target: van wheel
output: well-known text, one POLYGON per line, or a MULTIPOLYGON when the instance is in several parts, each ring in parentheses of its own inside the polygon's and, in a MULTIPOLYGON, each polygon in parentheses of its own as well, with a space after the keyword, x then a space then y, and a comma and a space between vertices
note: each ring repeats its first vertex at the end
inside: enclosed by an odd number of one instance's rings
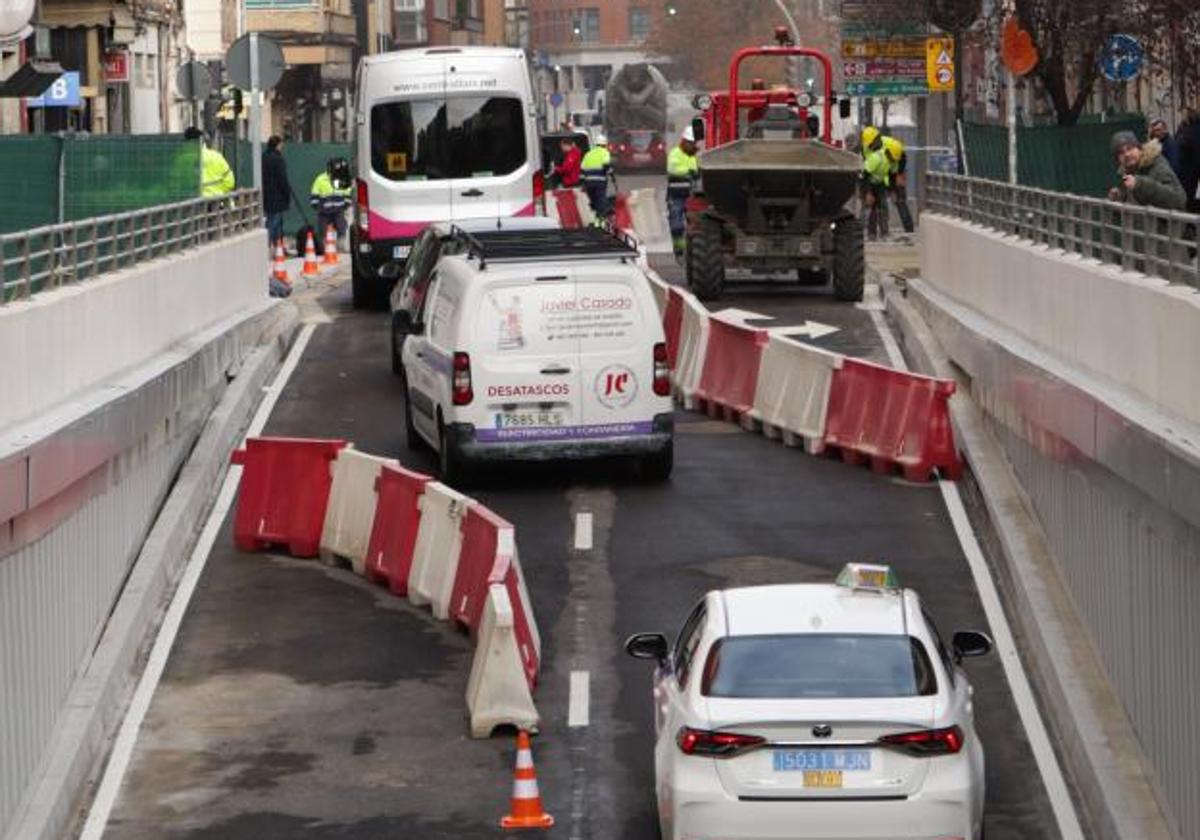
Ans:
POLYGON ((441 481, 449 486, 460 485, 465 482, 467 470, 463 460, 455 445, 448 438, 444 424, 439 418, 439 472, 441 481))
POLYGON ((664 449, 650 455, 645 456, 641 459, 640 468, 643 478, 652 482, 663 482, 668 480, 673 470, 673 444, 668 444, 664 449))

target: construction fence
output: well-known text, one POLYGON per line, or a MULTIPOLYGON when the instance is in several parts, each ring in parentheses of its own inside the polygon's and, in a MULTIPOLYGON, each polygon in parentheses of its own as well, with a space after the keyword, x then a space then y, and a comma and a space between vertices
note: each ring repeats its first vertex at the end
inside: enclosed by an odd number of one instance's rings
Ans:
MULTIPOLYGON (((1115 117, 1106 117, 1104 121, 1083 123, 1073 126, 1031 126, 1018 128, 1018 181, 1020 185, 1049 191, 1101 198, 1117 183, 1116 167, 1109 142, 1116 131, 1131 130, 1140 138, 1146 138, 1147 128, 1145 117, 1136 115, 1123 115, 1115 117)), ((1009 177, 1008 154, 1008 135, 1006 126, 963 123, 963 135, 967 172, 970 177, 1007 182, 1009 177)))

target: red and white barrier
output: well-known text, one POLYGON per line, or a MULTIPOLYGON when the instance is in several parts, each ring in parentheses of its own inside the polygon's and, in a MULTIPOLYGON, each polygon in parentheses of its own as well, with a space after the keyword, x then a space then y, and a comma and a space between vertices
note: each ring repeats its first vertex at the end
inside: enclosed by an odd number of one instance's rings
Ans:
POLYGON ((486 738, 498 726, 507 724, 526 730, 537 728, 539 717, 533 702, 530 683, 522 677, 516 625, 518 614, 503 584, 488 587, 476 643, 476 649, 466 691, 466 699, 470 716, 472 738, 486 738))
POLYGON ((385 584, 393 594, 404 597, 408 594, 421 516, 421 499, 432 478, 397 467, 384 466, 376 483, 377 506, 388 515, 375 517, 367 552, 366 575, 373 582, 385 584))
POLYGON ((673 372, 675 391, 685 408, 691 409, 695 407, 695 399, 704 369, 709 340, 709 317, 706 309, 694 296, 686 292, 680 292, 683 305, 683 312, 676 366, 673 372))
POLYGON ((461 522, 471 504, 469 498, 438 482, 432 482, 427 485, 421 500, 421 524, 416 541, 408 595, 410 602, 417 605, 429 604, 433 613, 438 619, 449 619, 452 588, 456 577, 462 542, 461 522))
POLYGON ((768 336, 765 330, 748 327, 741 323, 715 316, 709 318, 708 345, 696 397, 704 403, 710 416, 722 416, 731 420, 739 420, 749 413, 753 407, 759 371, 768 336))
POLYGON ((333 478, 329 502, 325 515, 320 544, 320 552, 323 559, 343 558, 349 561, 356 574, 364 575, 366 556, 376 512, 376 486, 382 469, 386 466, 398 467, 397 461, 361 453, 350 446, 340 451, 333 465, 333 478))
POLYGON ((826 417, 834 372, 842 366, 842 357, 778 335, 771 335, 764 351, 756 385, 751 418, 761 424, 763 433, 771 439, 782 439, 789 445, 801 445, 812 454, 819 452, 823 444, 826 417))

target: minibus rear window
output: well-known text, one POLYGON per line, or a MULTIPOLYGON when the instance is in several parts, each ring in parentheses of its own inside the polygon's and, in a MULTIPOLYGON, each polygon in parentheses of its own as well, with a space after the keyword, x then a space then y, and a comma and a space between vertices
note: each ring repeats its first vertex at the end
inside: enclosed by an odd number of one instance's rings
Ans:
POLYGON ((377 174, 392 181, 424 181, 457 178, 473 178, 509 175, 526 163, 525 115, 521 100, 512 97, 456 96, 447 98, 408 100, 379 104, 371 108, 370 121, 372 167, 377 174))

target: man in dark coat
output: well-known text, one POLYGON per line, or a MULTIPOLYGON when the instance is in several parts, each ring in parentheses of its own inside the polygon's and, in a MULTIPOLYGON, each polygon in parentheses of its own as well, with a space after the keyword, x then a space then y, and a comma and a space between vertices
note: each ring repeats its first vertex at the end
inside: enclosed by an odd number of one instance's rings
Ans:
POLYGON ((1187 199, 1189 212, 1200 213, 1200 199, 1196 198, 1197 189, 1200 184, 1200 110, 1192 109, 1187 114, 1178 128, 1176 136, 1180 166, 1180 180, 1187 199))
POLYGON ((282 154, 284 142, 280 136, 271 136, 263 153, 262 166, 262 197, 269 239, 269 245, 272 249, 284 239, 283 224, 283 217, 290 205, 291 189, 288 178, 286 163, 282 154))
POLYGON ((1116 132, 1112 139, 1112 150, 1119 166, 1118 174, 1121 179, 1120 185, 1112 188, 1109 193, 1110 200, 1144 206, 1183 211, 1186 205, 1184 190, 1162 153, 1160 143, 1152 139, 1142 145, 1131 131, 1116 132))

